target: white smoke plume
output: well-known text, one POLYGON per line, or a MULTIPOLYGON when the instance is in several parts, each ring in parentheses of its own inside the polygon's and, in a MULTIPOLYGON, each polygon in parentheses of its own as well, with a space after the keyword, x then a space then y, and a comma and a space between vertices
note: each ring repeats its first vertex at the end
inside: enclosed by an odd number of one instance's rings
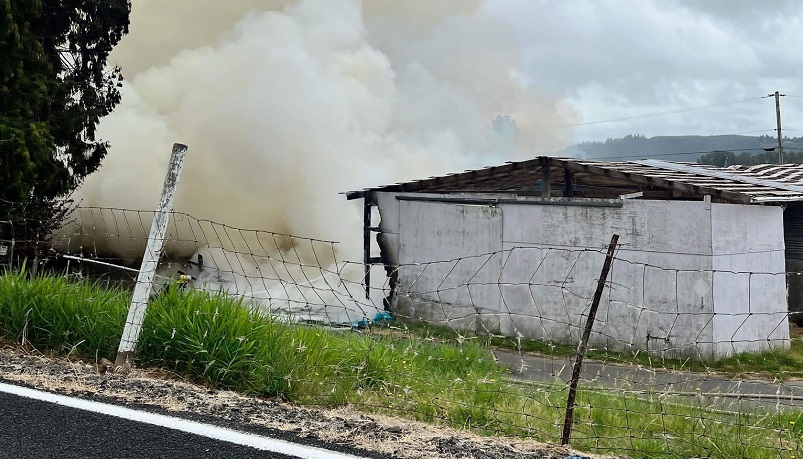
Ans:
POLYGON ((190 145, 176 205, 177 210, 233 225, 346 241, 360 238, 359 212, 338 192, 437 174, 535 154, 562 146, 569 132, 529 129, 566 123, 561 102, 524 86, 513 76, 519 64, 518 45, 505 24, 483 11, 481 1, 335 0, 272 1, 256 0, 220 3, 214 0, 135 0, 130 33, 111 57, 127 74, 123 103, 101 125, 100 134, 113 145, 100 171, 87 179, 79 194, 84 204, 142 209, 155 207, 173 141, 190 145), (497 115, 509 115, 518 128, 516 145, 501 152, 489 127, 497 115))
POLYGON ((106 206, 133 209, 152 209, 157 202, 173 141, 190 145, 175 205, 176 210, 234 226, 342 241, 340 259, 361 259, 361 207, 347 201, 340 192, 533 156, 565 145, 571 132, 536 127, 563 125, 573 115, 556 99, 524 85, 516 76, 521 62, 516 40, 506 23, 484 11, 483 0, 241 0, 225 3, 214 0, 133 0, 131 32, 112 54, 112 61, 122 67, 126 78, 121 105, 101 123, 99 135, 113 145, 100 170, 85 181, 77 196, 85 206, 106 206))

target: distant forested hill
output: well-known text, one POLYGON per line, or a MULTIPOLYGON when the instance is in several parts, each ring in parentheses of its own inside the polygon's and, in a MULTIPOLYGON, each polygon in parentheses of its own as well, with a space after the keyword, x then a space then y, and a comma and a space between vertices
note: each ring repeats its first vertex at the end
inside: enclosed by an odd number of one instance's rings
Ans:
MULTIPOLYGON (((697 162, 722 166, 741 164, 777 163, 778 159, 777 151, 773 150, 777 145, 777 138, 770 136, 718 135, 714 136, 663 136, 647 138, 641 135, 629 135, 623 138, 609 139, 603 142, 586 142, 572 146, 558 153, 560 155, 589 159, 595 159, 617 161, 626 161, 644 159, 658 159, 687 162, 697 162)), ((803 137, 784 138, 785 162, 803 163, 803 137)))

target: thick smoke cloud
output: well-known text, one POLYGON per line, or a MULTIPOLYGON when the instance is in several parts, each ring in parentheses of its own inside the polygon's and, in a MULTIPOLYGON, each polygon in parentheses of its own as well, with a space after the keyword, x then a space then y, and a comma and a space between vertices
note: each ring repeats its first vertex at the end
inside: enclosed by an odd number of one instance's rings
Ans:
POLYGON ((573 116, 560 101, 523 84, 517 77, 521 59, 515 37, 500 20, 485 12, 483 1, 302 0, 298 1, 240 0, 224 4, 214 0, 134 0, 131 31, 112 56, 127 77, 121 106, 101 124, 100 135, 113 146, 100 171, 88 179, 77 195, 87 205, 151 210, 157 202, 172 142, 184 142, 189 148, 175 209, 231 225, 343 241, 343 258, 360 259, 361 210, 339 192, 528 157, 566 145, 571 133, 538 127, 568 124, 573 116))

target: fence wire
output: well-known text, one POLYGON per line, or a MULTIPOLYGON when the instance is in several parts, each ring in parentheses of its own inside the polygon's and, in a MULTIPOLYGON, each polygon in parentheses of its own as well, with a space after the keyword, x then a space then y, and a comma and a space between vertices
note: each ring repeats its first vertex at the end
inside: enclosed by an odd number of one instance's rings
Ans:
MULTIPOLYGON (((342 260, 338 243, 264 231, 241 229, 173 212, 137 355, 138 365, 158 365, 209 384, 321 406, 352 404, 367 410, 471 429, 484 434, 530 437, 545 442, 559 442, 574 357, 605 256, 604 241, 596 248, 522 246, 475 256, 374 268, 373 278, 386 273, 384 284, 376 281, 366 299, 363 264, 342 260)), ((592 332, 579 384, 571 446, 582 451, 638 457, 791 458, 803 454, 803 383, 803 344, 787 301, 787 283, 802 273, 714 269, 703 257, 683 256, 682 260, 634 250, 624 244, 616 254, 592 332)), ((45 241, 9 231, 36 225, 0 218, 0 246, 15 247, 17 256, 5 252, 6 273, 0 280, 0 335, 34 349, 54 349, 94 357, 113 358, 153 216, 152 212, 80 206, 71 215, 68 223, 45 241)))

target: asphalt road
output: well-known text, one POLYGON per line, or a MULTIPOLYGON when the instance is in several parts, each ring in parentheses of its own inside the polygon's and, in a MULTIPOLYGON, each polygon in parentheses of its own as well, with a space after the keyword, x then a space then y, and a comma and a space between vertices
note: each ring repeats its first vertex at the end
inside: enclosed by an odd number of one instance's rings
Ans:
POLYGON ((58 396, 60 401, 45 401, 0 391, 0 459, 14 459, 31 458, 39 459, 56 458, 97 459, 152 458, 178 459, 191 458, 228 458, 281 459, 302 457, 315 458, 357 458, 295 444, 302 451, 292 456, 213 438, 220 435, 266 443, 275 440, 176 418, 58 396), (145 419, 155 418, 173 425, 167 427, 131 420, 140 418, 145 419), (113 412, 121 410, 118 414, 110 415, 88 410, 93 406, 113 412), (91 407, 79 409, 68 405, 72 399, 91 407), (179 430, 183 428, 200 432, 209 431, 211 436, 179 430))
MULTIPOLYGON (((646 367, 621 365, 585 360, 581 374, 580 387, 618 391, 632 391, 637 395, 664 394, 680 399, 693 399, 695 404, 699 403, 721 409, 733 410, 751 408, 776 410, 788 408, 803 409, 803 381, 772 381, 757 379, 733 379, 722 375, 650 369, 646 367)), ((574 360, 562 357, 546 357, 496 349, 495 354, 500 364, 509 368, 514 379, 542 383, 568 382, 571 376, 574 360)))

